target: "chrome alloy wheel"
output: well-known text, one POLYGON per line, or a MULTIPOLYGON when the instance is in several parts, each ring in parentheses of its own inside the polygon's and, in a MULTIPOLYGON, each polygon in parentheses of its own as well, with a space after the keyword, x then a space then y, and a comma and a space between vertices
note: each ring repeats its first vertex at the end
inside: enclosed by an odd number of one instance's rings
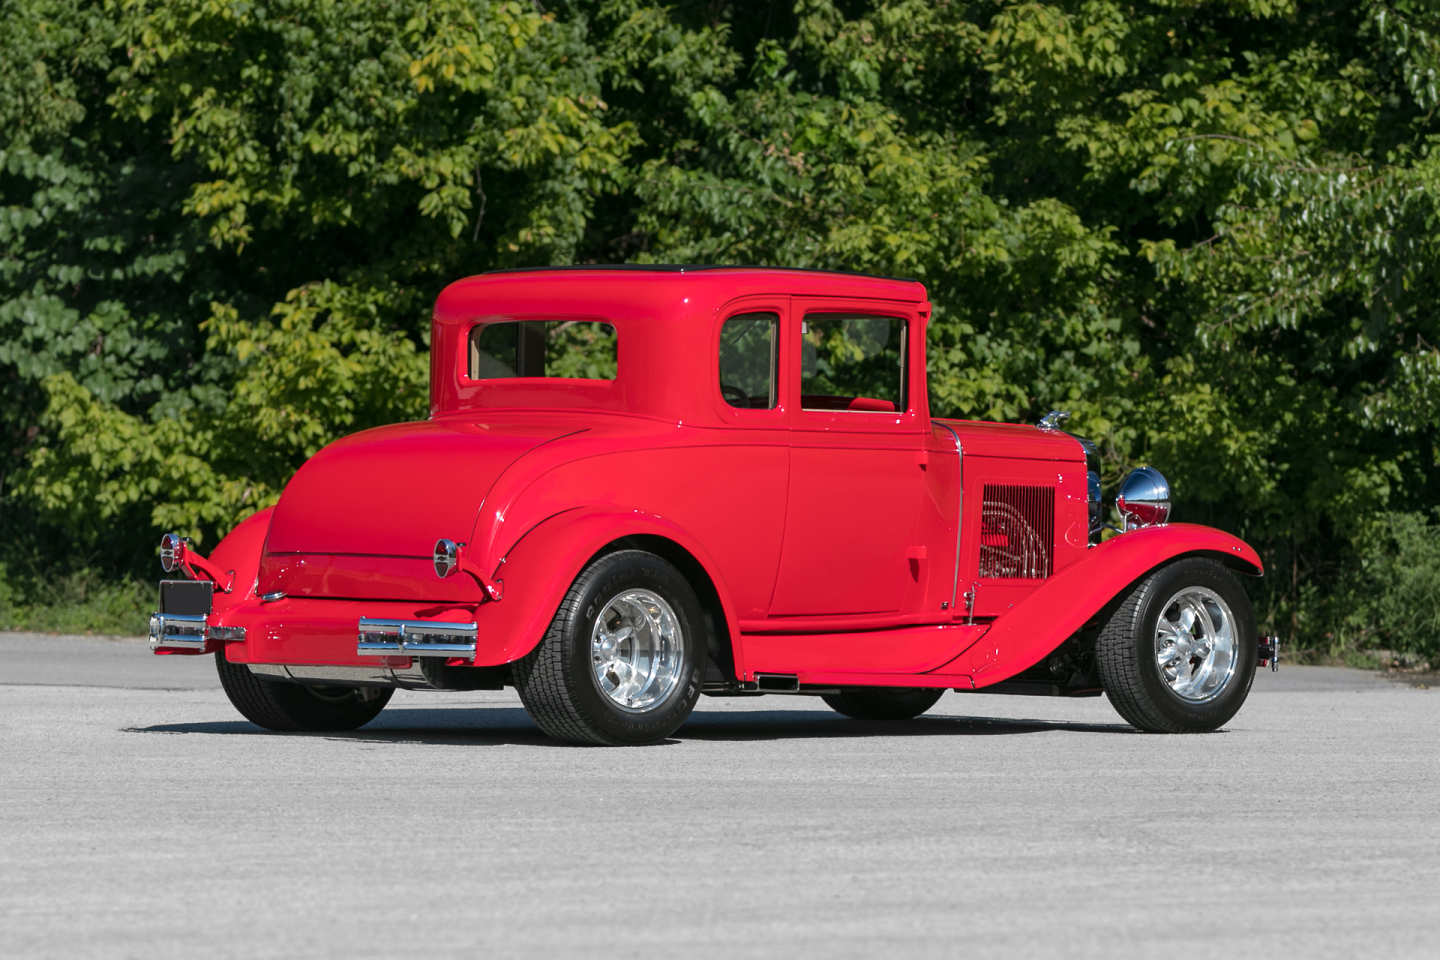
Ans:
POLYGON ((1223 691, 1234 674, 1237 661, 1237 627, 1229 605, 1215 592, 1205 587, 1189 586, 1176 593, 1164 605, 1156 627, 1154 645, 1156 661, 1162 677, 1172 692, 1187 702, 1200 703, 1213 699, 1223 691))
POLYGON ((603 607, 592 630, 591 657, 595 680, 600 691, 623 711, 642 712, 666 700, 678 684, 683 666, 685 641, 680 622, 671 606, 656 593, 643 589, 629 589, 611 598, 603 607))

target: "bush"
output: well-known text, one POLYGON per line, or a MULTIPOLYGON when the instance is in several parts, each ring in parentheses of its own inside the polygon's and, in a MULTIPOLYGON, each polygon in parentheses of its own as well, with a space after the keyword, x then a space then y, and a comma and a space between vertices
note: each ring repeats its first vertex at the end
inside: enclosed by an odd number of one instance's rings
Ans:
POLYGON ((1404 657, 1428 660, 1432 666, 1440 664, 1440 509, 1431 516, 1416 512, 1395 512, 1383 514, 1367 526, 1361 549, 1362 586, 1356 611, 1370 639, 1366 646, 1385 649, 1404 657))
POLYGON ((155 608, 156 588, 153 583, 107 578, 90 568, 83 568, 55 579, 19 577, 0 565, 0 629, 70 634, 137 636, 145 632, 149 612, 155 608))

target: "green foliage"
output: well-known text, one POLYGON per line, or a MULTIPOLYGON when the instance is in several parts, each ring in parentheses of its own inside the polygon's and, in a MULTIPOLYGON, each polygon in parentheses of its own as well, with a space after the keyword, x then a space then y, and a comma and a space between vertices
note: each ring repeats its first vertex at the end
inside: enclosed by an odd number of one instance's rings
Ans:
POLYGON ((546 339, 546 370, 548 376, 599 379, 614 379, 618 369, 617 342, 614 328, 608 324, 580 321, 567 321, 552 324, 546 339))
POLYGON ((1370 524, 1360 545, 1360 568, 1363 582, 1362 603, 1351 619, 1370 642, 1366 644, 1427 661, 1434 668, 1440 665, 1440 509, 1429 516, 1415 512, 1395 512, 1378 515, 1370 524))
POLYGON ((72 570, 59 577, 39 579, 26 577, 0 566, 0 630, 24 630, 64 634, 87 634, 133 636, 141 629, 154 605, 156 590, 155 584, 132 580, 116 580, 90 568, 72 570))
MULTIPOLYGON (((691 261, 824 267, 916 276, 931 290, 930 401, 936 414, 1025 420, 1058 406, 1102 449, 1107 484, 1135 462, 1154 461, 1173 480, 1179 517, 1217 523, 1253 539, 1270 567, 1259 605, 1267 625, 1316 648, 1361 641, 1421 651, 1435 526, 1413 518, 1440 501, 1440 213, 1439 12, 1429 0, 800 0, 790 5, 666 5, 648 0, 234 3, 229 0, 11 0, 0 11, 0 470, 0 558, 13 585, 74 550, 105 577, 130 572, 164 526, 211 541, 240 516, 274 499, 296 465, 331 438, 375 423, 424 416, 429 303, 446 281, 487 268, 554 263, 691 261)), ((561 329, 547 364, 571 376, 608 370, 589 329, 561 329)))

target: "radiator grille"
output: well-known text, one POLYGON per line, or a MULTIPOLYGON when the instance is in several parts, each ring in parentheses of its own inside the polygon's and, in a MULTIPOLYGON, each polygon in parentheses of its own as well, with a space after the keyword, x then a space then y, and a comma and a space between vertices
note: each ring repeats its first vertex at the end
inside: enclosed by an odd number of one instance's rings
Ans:
POLYGON ((1052 553, 1054 518, 1054 491, 1053 487, 1009 484, 985 484, 983 488, 982 516, 979 557, 979 577, 995 579, 1036 579, 1049 577, 1052 571, 1052 553))

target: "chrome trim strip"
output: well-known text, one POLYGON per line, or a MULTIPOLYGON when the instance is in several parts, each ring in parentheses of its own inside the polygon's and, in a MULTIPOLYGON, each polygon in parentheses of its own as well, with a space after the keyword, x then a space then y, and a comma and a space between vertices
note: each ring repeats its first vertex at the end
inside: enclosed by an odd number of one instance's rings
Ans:
POLYGON ((947 608, 953 617, 955 613, 958 588, 958 577, 962 554, 962 539, 964 508, 964 464, 963 445, 957 431, 945 423, 932 419, 932 424, 950 432, 954 440, 957 457, 957 489, 958 493, 956 551, 952 581, 952 594, 947 608))
POLYGON ((474 657, 476 649, 476 643, 448 643, 424 641, 420 642, 407 642, 402 644, 402 654, 410 656, 474 657))

